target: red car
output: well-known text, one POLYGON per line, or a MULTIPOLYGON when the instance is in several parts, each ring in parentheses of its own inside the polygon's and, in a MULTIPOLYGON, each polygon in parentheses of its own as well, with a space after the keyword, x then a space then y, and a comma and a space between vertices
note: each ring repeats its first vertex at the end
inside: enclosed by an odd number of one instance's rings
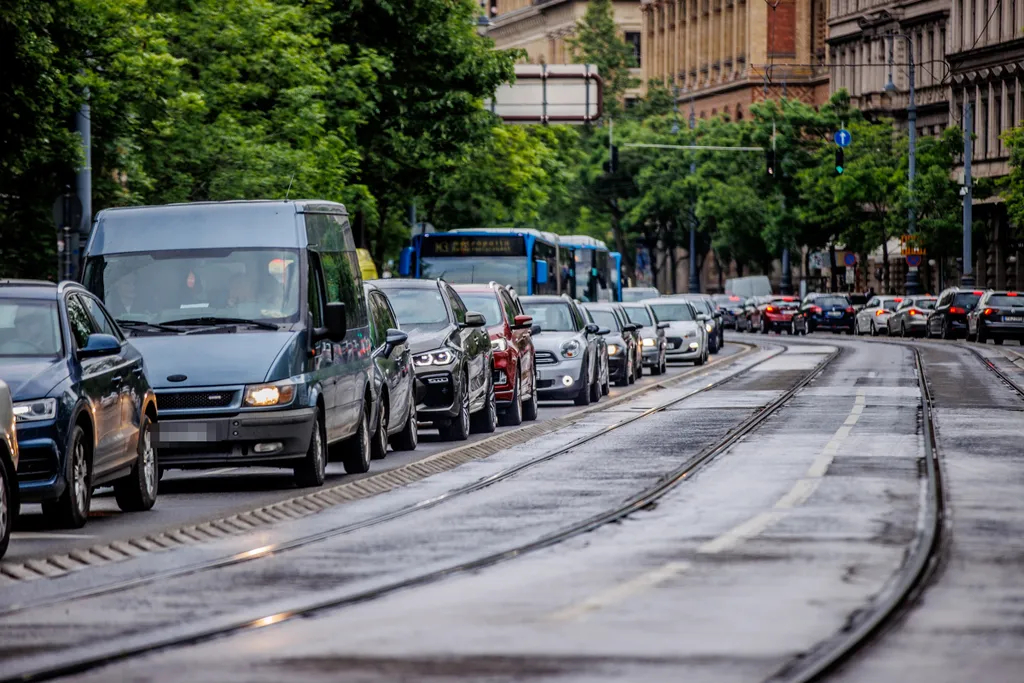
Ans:
POLYGON ((785 296, 783 297, 776 297, 756 308, 751 316, 752 329, 756 329, 765 334, 771 331, 781 332, 785 331, 790 334, 807 334, 807 324, 805 316, 801 313, 799 301, 796 297, 785 296))
POLYGON ((536 420, 538 411, 532 317, 525 315, 517 296, 509 287, 492 282, 487 285, 466 284, 454 286, 468 309, 484 314, 492 348, 492 372, 500 422, 505 425, 519 425, 524 420, 536 420))

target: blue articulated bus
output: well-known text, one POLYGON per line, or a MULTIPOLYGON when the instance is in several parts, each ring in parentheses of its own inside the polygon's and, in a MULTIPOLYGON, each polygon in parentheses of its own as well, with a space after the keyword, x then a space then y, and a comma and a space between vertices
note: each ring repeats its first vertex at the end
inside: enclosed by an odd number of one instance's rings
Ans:
POLYGON ((572 251, 575 273, 575 286, 571 294, 580 301, 622 301, 621 253, 611 252, 603 241, 586 235, 571 235, 559 237, 561 246, 572 251))
POLYGON ((556 294, 575 291, 572 252, 561 247, 559 237, 555 234, 529 229, 497 228, 476 228, 418 235, 413 238, 411 246, 402 250, 398 273, 404 277, 427 278, 441 278, 451 283, 486 283, 493 281, 510 286, 521 295, 556 294))

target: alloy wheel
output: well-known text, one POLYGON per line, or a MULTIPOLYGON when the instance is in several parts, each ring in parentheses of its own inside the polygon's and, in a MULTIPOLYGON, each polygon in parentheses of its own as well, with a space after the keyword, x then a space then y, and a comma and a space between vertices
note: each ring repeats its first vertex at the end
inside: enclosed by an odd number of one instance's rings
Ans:
POLYGON ((73 504, 76 510, 80 515, 85 516, 88 514, 87 506, 88 488, 88 476, 87 465, 85 459, 85 448, 83 443, 80 441, 75 444, 73 453, 72 470, 73 504))
POLYGON ((146 492, 149 497, 155 497, 159 479, 159 475, 156 460, 156 454, 152 444, 151 428, 146 428, 141 437, 143 442, 142 463, 144 484, 146 488, 146 492))
POLYGON ((0 464, 0 478, 3 478, 0 482, 0 541, 4 538, 11 523, 10 502, 8 498, 7 488, 10 483, 7 479, 7 474, 6 469, 3 464, 0 464))

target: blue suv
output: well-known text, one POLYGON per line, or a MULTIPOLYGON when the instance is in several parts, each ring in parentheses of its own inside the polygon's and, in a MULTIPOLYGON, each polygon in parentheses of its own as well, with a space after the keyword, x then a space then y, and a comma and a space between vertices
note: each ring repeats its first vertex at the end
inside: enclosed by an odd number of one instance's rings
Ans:
POLYGON ((77 528, 86 524, 93 489, 102 485, 113 485, 118 506, 125 511, 149 510, 155 503, 158 484, 158 458, 153 433, 157 416, 155 396, 145 378, 142 355, 127 341, 100 301, 78 284, 68 282, 0 281, 0 378, 10 386, 20 454, 19 485, 21 503, 41 503, 45 517, 58 526, 77 528))

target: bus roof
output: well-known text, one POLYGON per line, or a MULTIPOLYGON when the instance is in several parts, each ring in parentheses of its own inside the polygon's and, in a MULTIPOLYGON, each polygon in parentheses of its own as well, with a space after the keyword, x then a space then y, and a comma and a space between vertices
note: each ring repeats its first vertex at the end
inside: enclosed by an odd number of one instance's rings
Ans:
POLYGON ((441 233, 428 233, 428 235, 437 235, 452 234, 471 235, 475 234, 486 235, 500 234, 517 235, 530 235, 558 245, 562 239, 557 234, 549 232, 526 228, 507 228, 494 227, 490 228, 474 228, 454 229, 441 233))
POLYGON ((562 245, 574 247, 584 247, 605 250, 609 249, 605 242, 587 235, 570 235, 566 236, 560 236, 560 241, 562 245))

